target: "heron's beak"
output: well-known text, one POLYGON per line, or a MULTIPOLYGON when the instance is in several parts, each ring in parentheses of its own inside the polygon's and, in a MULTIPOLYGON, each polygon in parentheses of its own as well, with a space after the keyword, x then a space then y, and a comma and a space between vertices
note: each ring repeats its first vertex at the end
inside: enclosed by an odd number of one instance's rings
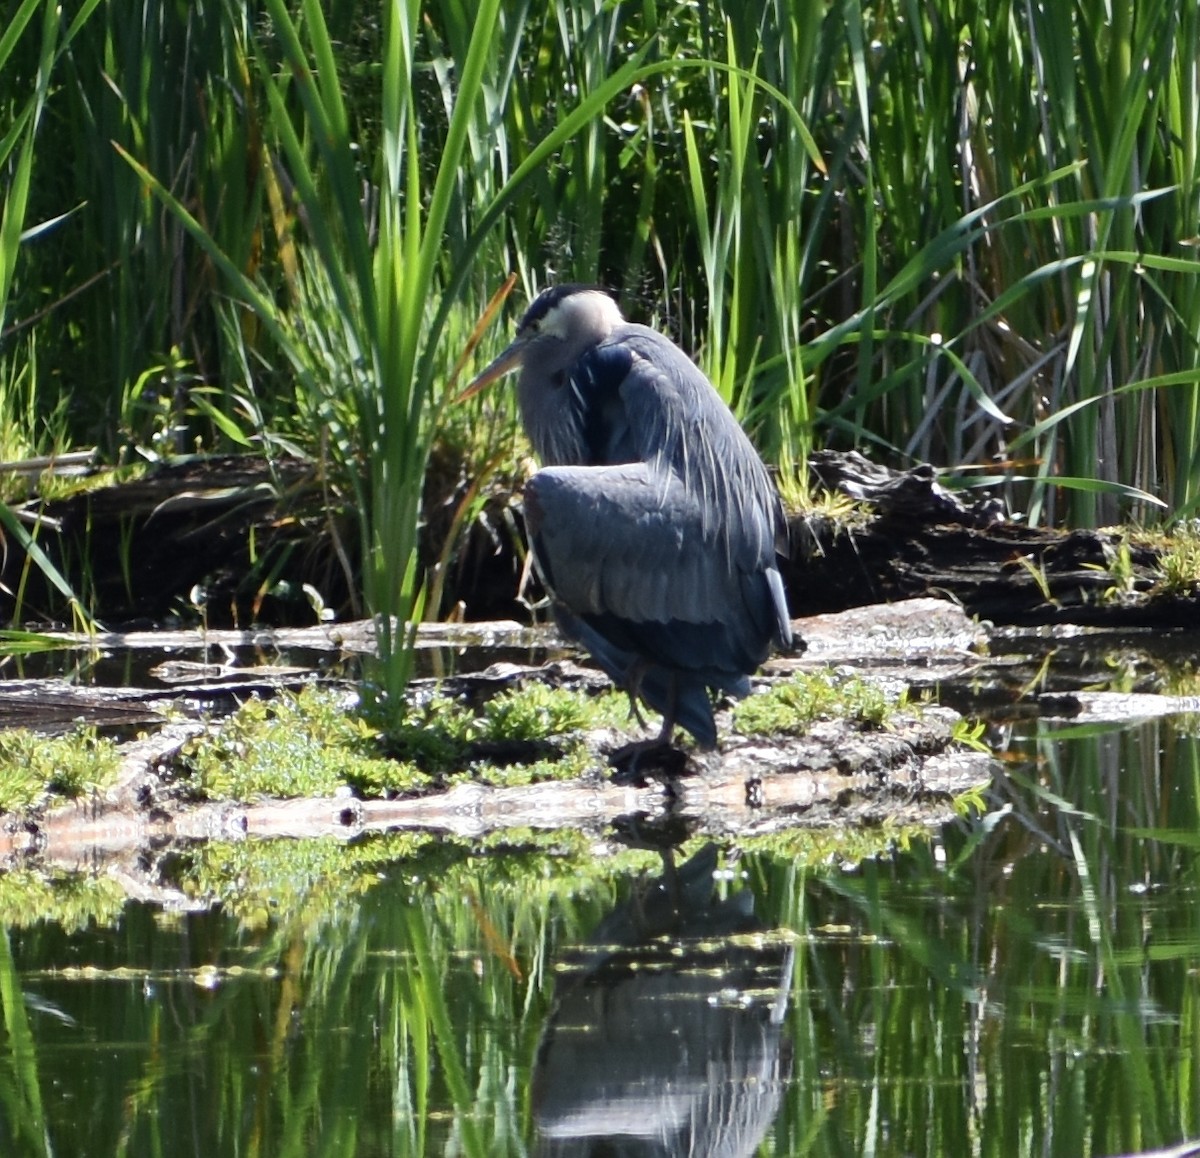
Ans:
POLYGON ((454 401, 461 402, 473 396, 509 372, 519 367, 528 341, 527 337, 518 337, 471 382, 454 401))

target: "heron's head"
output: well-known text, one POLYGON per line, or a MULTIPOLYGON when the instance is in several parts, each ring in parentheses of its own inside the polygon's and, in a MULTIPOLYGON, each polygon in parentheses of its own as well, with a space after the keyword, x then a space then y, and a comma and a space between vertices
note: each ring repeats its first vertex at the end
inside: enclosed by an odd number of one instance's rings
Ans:
POLYGON ((550 379, 571 365, 590 348, 606 339, 623 318, 615 302, 600 288, 584 285, 568 284, 545 289, 531 304, 522 318, 515 337, 508 347, 477 376, 460 397, 469 397, 511 371, 520 368, 525 378, 550 379))

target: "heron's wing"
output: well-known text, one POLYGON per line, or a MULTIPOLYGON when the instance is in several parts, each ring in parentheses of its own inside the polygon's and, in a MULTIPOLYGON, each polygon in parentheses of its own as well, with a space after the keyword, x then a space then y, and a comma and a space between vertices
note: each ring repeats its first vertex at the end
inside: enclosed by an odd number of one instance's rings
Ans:
POLYGON ((757 558, 732 562, 707 530, 699 501, 671 472, 660 472, 644 462, 605 467, 557 467, 540 470, 526 486, 526 515, 537 558, 556 598, 615 647, 667 667, 702 676, 708 684, 741 691, 745 676, 761 663, 776 632, 777 600, 783 593, 776 572, 774 585, 757 558))
POLYGON ((725 551, 731 567, 767 580, 772 616, 770 635, 779 646, 790 649, 792 639, 789 614, 778 563, 788 552, 788 529, 777 489, 761 459, 731 411, 699 368, 668 338, 643 326, 630 326, 627 343, 634 356, 622 392, 631 429, 639 431, 645 460, 676 474, 700 504, 705 532, 711 531, 725 551))
POLYGON ((777 491, 757 453, 724 401, 697 366, 665 336, 643 326, 625 325, 580 360, 571 382, 585 420, 585 434, 592 462, 598 465, 645 462, 660 476, 674 475, 692 498, 703 538, 725 553, 730 569, 773 576, 774 638, 785 647, 790 643, 790 626, 775 557, 787 551, 786 526, 777 491))

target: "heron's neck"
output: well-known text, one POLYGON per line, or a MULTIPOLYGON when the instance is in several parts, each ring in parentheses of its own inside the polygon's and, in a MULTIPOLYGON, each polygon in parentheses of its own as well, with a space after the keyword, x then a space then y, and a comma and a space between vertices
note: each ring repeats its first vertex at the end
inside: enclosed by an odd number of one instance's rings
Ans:
POLYGON ((551 385, 544 378, 534 382, 523 374, 518 380, 517 394, 523 425, 538 458, 543 465, 553 466, 582 464, 587 461, 587 448, 584 436, 584 420, 566 368, 550 375, 551 385))

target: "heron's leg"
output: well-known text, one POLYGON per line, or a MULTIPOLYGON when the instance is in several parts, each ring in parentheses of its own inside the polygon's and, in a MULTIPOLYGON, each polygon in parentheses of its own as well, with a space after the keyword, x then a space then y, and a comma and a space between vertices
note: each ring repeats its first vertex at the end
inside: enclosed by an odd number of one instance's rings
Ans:
MULTIPOLYGON (((678 676, 673 672, 669 678, 669 687, 668 700, 663 711, 663 721, 659 734, 656 738, 645 743, 646 750, 670 746, 674 732, 678 689, 678 676)), ((625 672, 622 684, 630 699, 632 715, 637 719, 639 726, 646 728, 646 722, 640 710, 638 701, 641 697, 641 683, 650 662, 639 657, 631 663, 625 672)))
POLYGON ((678 676, 673 673, 670 675, 668 700, 664 708, 662 726, 656 742, 656 746, 666 747, 671 745, 675 725, 678 691, 678 676))
POLYGON ((643 728, 647 726, 639 704, 641 682, 647 667, 647 661, 640 658, 633 661, 626 670, 622 682, 622 687, 630 698, 630 713, 636 720, 639 726, 643 728))
MULTIPOLYGON (((675 726, 678 694, 678 676, 674 673, 670 674, 668 700, 663 711, 663 721, 659 734, 654 740, 647 742, 646 747, 650 749, 670 746, 675 726)), ((646 722, 640 710, 638 701, 641 697, 641 683, 650 661, 640 658, 632 663, 626 671, 624 681, 624 689, 630 697, 631 711, 641 727, 646 728, 646 722)))
POLYGON ((638 692, 633 688, 626 688, 630 704, 630 714, 641 728, 645 728, 647 724, 646 720, 641 710, 638 692))

